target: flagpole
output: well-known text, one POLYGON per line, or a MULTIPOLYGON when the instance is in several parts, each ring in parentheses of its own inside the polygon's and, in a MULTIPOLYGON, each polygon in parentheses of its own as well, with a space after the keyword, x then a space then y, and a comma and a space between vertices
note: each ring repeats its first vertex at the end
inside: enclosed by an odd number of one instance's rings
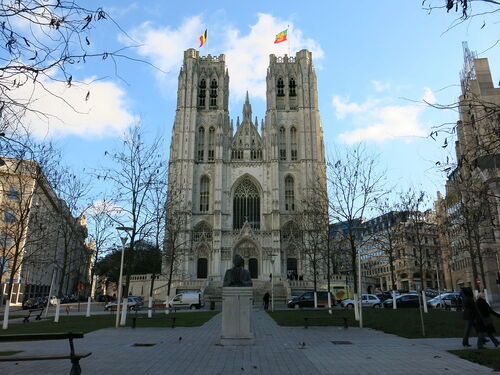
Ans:
MULTIPOLYGON (((288 44, 288 54, 289 58, 291 56, 290 51, 290 38, 287 38, 288 44)), ((289 25, 287 25, 287 34, 289 34, 290 30, 289 25)))

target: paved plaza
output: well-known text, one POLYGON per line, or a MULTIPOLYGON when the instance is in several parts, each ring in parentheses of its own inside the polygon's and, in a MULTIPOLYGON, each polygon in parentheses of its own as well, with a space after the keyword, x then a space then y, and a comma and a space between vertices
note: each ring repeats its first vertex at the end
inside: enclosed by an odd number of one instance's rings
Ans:
MULTIPOLYGON (((221 313, 201 327, 193 328, 136 328, 105 329, 86 334, 84 339, 76 340, 77 352, 92 352, 92 356, 81 360, 82 374, 183 374, 233 374, 400 374, 492 374, 491 369, 466 361, 446 352, 451 349, 460 349, 461 339, 406 339, 369 329, 330 327, 279 327, 263 310, 254 308, 252 318, 256 338, 254 347, 220 347, 221 313), (134 346, 134 344, 156 344, 153 346, 134 346)), ((70 360, 55 360, 12 363, 0 363, 0 375, 54 374, 69 374, 70 360)), ((0 350, 25 350, 22 355, 68 353, 68 341, 52 341, 48 342, 17 342, 0 344, 0 350)))

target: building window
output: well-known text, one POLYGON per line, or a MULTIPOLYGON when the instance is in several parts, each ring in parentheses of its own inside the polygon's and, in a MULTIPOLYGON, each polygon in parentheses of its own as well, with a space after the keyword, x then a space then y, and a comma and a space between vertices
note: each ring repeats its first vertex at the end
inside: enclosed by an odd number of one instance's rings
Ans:
POLYGON ((289 176, 288 175, 285 179, 285 210, 288 211, 294 211, 294 182, 293 177, 289 176))
POLYGON ((206 175, 201 178, 200 185, 200 212, 208 212, 209 210, 209 179, 206 175))
POLYGON ((198 131, 198 136, 197 155, 197 160, 199 161, 203 161, 204 159, 204 145, 205 139, 204 141, 205 135, 205 131, 203 127, 200 127, 198 131))
POLYGON ((290 129, 291 147, 291 160, 293 161, 297 160, 297 131, 295 127, 293 127, 290 129))
POLYGON ((7 198, 10 200, 19 200, 19 190, 16 189, 12 186, 10 186, 9 190, 7 193, 7 198))
POLYGON ((8 248, 9 247, 12 245, 12 236, 8 233, 2 232, 4 233, 0 233, 0 247, 8 248))
POLYGON ((210 127, 208 137, 208 159, 209 161, 213 161, 214 159, 215 149, 214 151, 215 135, 215 131, 214 127, 210 127))
POLYGON ((210 86, 210 109, 217 109, 217 86, 218 88, 217 81, 214 79, 212 79, 210 86))
POLYGON ((290 78, 289 83, 289 96, 291 97, 295 97, 296 95, 296 84, 294 78, 290 78))
POLYGON ((279 156, 280 160, 286 160, 286 141, 285 128, 283 127, 281 127, 279 131, 279 156))
POLYGON ((233 229, 238 229, 242 228, 245 222, 248 222, 253 228, 260 229, 260 196, 257 187, 248 179, 244 179, 235 190, 233 201, 233 229))
POLYGON ((284 91, 284 83, 282 78, 278 78, 277 85, 277 95, 278 97, 282 97, 285 96, 284 91))
POLYGON ((5 210, 4 213, 4 222, 7 223, 14 223, 16 222, 16 218, 15 214, 13 210, 5 210))
POLYGON ((202 79, 200 82, 198 92, 198 107, 204 109, 206 105, 206 83, 205 79, 202 79))

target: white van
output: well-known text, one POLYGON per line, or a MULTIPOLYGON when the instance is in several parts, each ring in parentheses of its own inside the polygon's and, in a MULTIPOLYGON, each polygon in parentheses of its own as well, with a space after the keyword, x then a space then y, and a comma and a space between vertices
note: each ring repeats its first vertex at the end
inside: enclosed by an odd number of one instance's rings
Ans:
POLYGON ((174 298, 170 300, 168 304, 170 308, 180 308, 199 309, 204 306, 204 300, 202 292, 182 292, 177 294, 174 298))

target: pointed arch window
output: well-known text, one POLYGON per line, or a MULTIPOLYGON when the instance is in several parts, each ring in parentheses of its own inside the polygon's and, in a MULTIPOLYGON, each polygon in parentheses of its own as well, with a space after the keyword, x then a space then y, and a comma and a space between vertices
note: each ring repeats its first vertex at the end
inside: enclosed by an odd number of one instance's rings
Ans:
POLYGON ((254 228, 260 229, 260 196, 257 187, 247 178, 242 181, 235 190, 233 201, 233 229, 241 229, 246 221, 254 228))
POLYGON ((285 210, 288 211, 294 211, 295 207, 294 206, 294 181, 292 176, 287 176, 285 179, 285 210))
POLYGON ((284 92, 284 83, 282 78, 280 76, 277 81, 277 96, 279 97, 283 97, 285 95, 284 92))
POLYGON ((208 135, 208 161, 213 161, 215 156, 215 129, 214 127, 210 127, 208 135))
POLYGON ((294 78, 290 78, 289 83, 289 96, 291 97, 295 97, 296 95, 296 84, 294 78))
POLYGON ((204 127, 200 127, 198 131, 197 153, 197 160, 199 161, 203 161, 204 159, 204 148, 205 136, 205 132, 204 127))
POLYGON ((209 210, 209 179, 206 175, 201 178, 200 185, 200 212, 208 212, 209 210))
POLYGON ((213 78, 210 84, 210 109, 217 109, 217 91, 218 85, 216 80, 214 79, 213 78))
POLYGON ((291 151, 291 160, 295 161, 296 159, 297 161, 297 131, 295 127, 293 127, 290 129, 290 133, 291 151))
POLYGON ((205 108, 206 102, 206 87, 207 87, 205 79, 201 79, 198 90, 198 107, 201 108, 205 108))
POLYGON ((281 127, 279 131, 279 156, 280 160, 286 160, 286 135, 285 128, 283 127, 281 127))

